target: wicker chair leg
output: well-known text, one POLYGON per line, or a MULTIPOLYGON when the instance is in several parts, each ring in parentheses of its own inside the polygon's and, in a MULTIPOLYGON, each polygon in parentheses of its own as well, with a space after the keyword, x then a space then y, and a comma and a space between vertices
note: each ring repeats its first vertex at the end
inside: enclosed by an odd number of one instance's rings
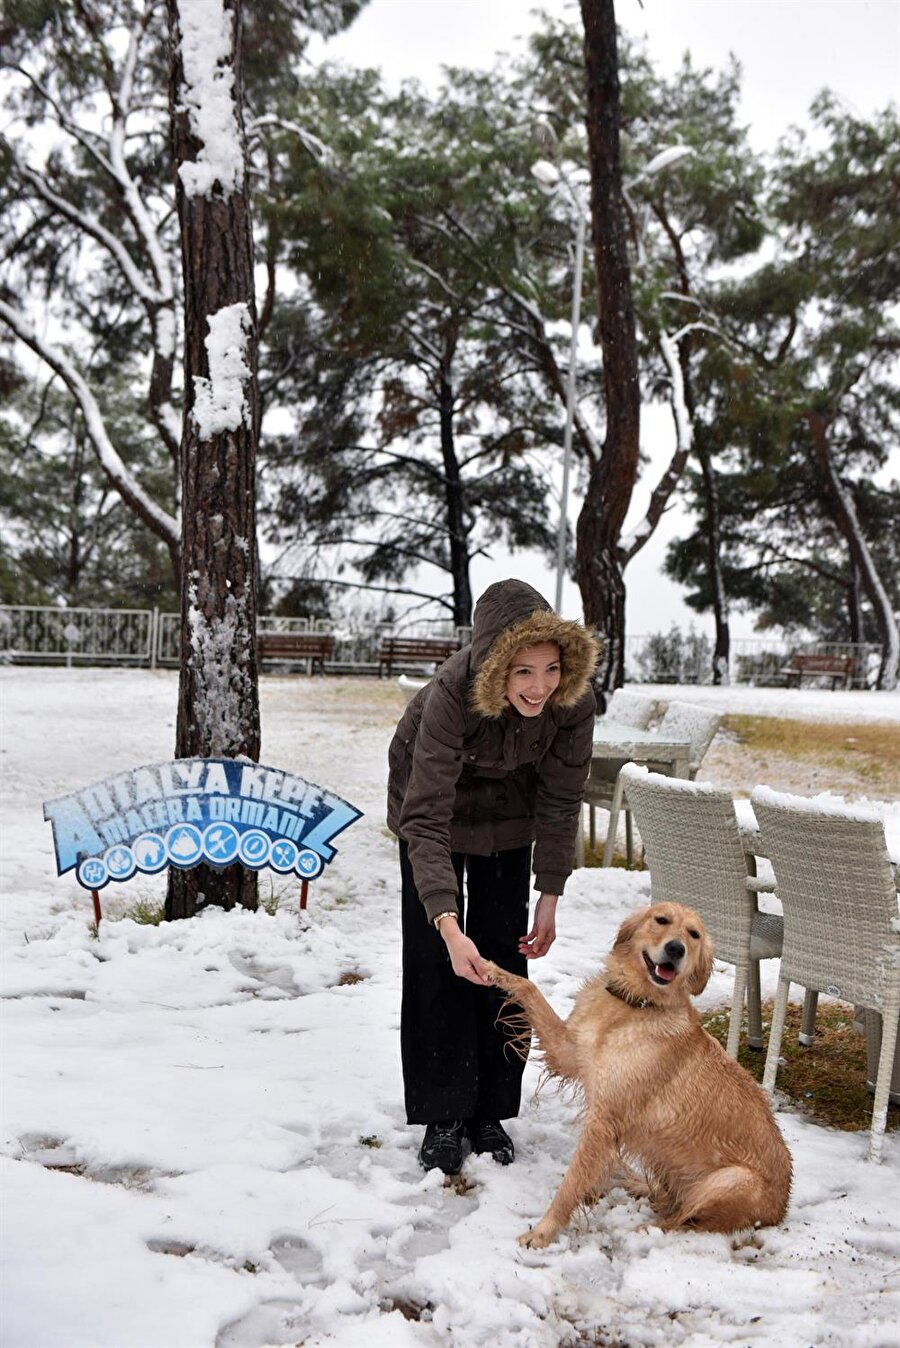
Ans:
POLYGON ((633 821, 631 812, 626 806, 625 813, 626 856, 627 864, 630 868, 633 864, 634 857, 633 836, 633 821))
POLYGON ((769 1095, 773 1095, 786 1016, 791 981, 780 977, 775 1000, 772 1022, 762 1084, 764 1089, 769 1095))
POLYGON ((748 1035, 747 1039, 748 1047, 754 1050, 762 1050, 764 1046, 762 1031, 761 997, 760 986, 760 965, 758 960, 751 959, 747 974, 747 989, 748 1035))
POLYGON ((736 965, 726 1050, 730 1057, 737 1059, 739 1043, 745 991, 747 984, 748 971, 746 965, 736 965))
POLYGON ((889 1095, 900 1020, 900 1005, 894 1004, 890 1010, 884 1006, 882 1013, 882 1041, 876 1080, 868 1159, 874 1162, 880 1162, 882 1158, 883 1139, 886 1126, 889 1095))
POLYGON ((612 862, 614 847, 616 839, 619 815, 622 809, 624 793, 624 785, 620 775, 616 782, 610 806, 609 824, 602 866, 609 867, 612 862))
POLYGON ((802 1012, 800 1031, 798 1037, 800 1043, 805 1046, 811 1046, 814 1039, 818 997, 818 992, 807 988, 805 993, 802 1012))

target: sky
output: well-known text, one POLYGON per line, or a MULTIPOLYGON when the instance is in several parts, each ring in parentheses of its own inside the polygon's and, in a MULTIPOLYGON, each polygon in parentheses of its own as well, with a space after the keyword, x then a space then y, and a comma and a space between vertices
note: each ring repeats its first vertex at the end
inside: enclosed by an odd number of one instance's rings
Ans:
MULTIPOLYGON (((260 888, 275 912, 207 911, 193 921, 143 925, 125 915, 159 901, 166 878, 137 876, 101 890, 104 919, 92 935, 90 897, 69 874, 58 879, 42 803, 140 765, 169 761, 178 692, 178 671, 0 667, 4 768, 0 778, 0 967, 3 1043, 0 1103, 1 1268, 4 1348, 470 1348, 570 1348, 577 1343, 625 1343, 650 1348, 889 1348, 900 1322, 896 1201, 900 1132, 887 1136, 882 1166, 866 1161, 868 1136, 822 1127, 788 1105, 776 1114, 795 1163, 791 1204, 784 1224, 735 1237, 659 1230, 646 1203, 613 1188, 544 1251, 521 1251, 514 1239, 543 1212, 570 1160, 579 1123, 571 1093, 542 1089, 534 1056, 526 1069, 522 1108, 509 1125, 519 1157, 510 1168, 470 1155, 458 1186, 416 1165, 421 1130, 405 1125, 398 1045, 400 966, 396 843, 383 825, 387 746, 403 704, 395 682, 345 679, 261 679, 264 761, 336 792, 361 810, 299 912, 296 881, 264 871, 260 888)), ((580 982, 596 973, 623 917, 648 899, 649 872, 585 868, 575 871, 560 902, 558 941, 531 973, 557 1011, 566 1016, 580 982)), ((651 694, 760 715, 797 715, 795 689, 667 687, 651 694)), ((897 720, 900 693, 803 691, 803 711, 854 725, 862 714, 897 720)), ((698 1009, 728 1008, 734 967, 718 961, 698 1009)), ((892 853, 900 858, 900 801, 878 803, 892 853)), ((763 996, 774 993, 778 961, 762 961, 763 996)))
MULTIPOLYGON (((644 35, 650 55, 667 73, 677 68, 686 49, 697 64, 721 68, 733 52, 743 67, 742 108, 752 144, 759 152, 772 149, 789 126, 806 124, 811 101, 824 86, 835 90, 858 114, 870 114, 900 96, 900 0, 642 0, 618 0, 618 23, 634 36, 644 35)), ((389 82, 415 77, 433 89, 439 87, 442 65, 489 68, 499 53, 515 51, 534 24, 529 0, 371 0, 348 32, 311 48, 313 60, 325 55, 357 65, 380 66, 389 82)), ((675 506, 627 570, 627 630, 634 634, 665 630, 673 623, 711 631, 712 617, 696 615, 684 605, 681 590, 659 573, 667 542, 679 532, 680 507, 675 506)), ((472 576, 475 594, 493 580, 519 573, 553 600, 555 581, 552 568, 538 557, 519 553, 473 563, 472 576)), ((643 419, 642 446, 652 463, 665 464, 673 449, 674 431, 668 410, 656 408, 643 419)), ((636 488, 625 532, 642 517, 649 492, 649 485, 636 488)), ((578 588, 567 580, 562 604, 565 616, 581 616, 578 588)), ((576 15, 579 7, 568 0, 545 0, 542 8, 555 15, 576 15)), ((753 636, 752 616, 733 614, 732 636, 753 636)), ((573 495, 568 516, 574 521, 581 502, 573 495)), ((899 452, 893 475, 900 474, 899 452)))

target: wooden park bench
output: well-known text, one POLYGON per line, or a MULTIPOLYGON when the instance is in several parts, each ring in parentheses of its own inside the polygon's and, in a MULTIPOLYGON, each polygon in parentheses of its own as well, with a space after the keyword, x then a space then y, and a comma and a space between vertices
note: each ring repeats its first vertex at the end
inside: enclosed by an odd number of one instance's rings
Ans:
POLYGON ((830 678, 832 691, 840 684, 846 688, 850 686, 855 670, 856 661, 854 656, 826 655, 795 652, 785 666, 780 671, 785 677, 786 686, 801 687, 804 676, 819 678, 830 678))
POLYGON ((336 643, 335 635, 328 633, 308 633, 263 631, 257 633, 257 655, 260 665, 266 660, 287 663, 307 661, 310 673, 324 673, 324 662, 334 658, 336 643))
POLYGON ((390 675, 395 664, 403 666, 441 663, 461 647, 459 640, 451 637, 443 638, 410 638, 384 637, 378 653, 379 669, 379 676, 390 675))

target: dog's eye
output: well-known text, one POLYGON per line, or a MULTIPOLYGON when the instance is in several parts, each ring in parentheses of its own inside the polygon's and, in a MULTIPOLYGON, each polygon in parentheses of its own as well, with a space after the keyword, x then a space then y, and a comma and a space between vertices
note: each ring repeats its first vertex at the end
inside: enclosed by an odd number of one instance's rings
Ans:
POLYGON ((660 925, 670 925, 671 921, 669 918, 661 916, 656 916, 655 921, 660 925))
POLYGON ((688 933, 691 938, 696 940, 700 938, 700 933, 693 929, 688 929, 688 933))

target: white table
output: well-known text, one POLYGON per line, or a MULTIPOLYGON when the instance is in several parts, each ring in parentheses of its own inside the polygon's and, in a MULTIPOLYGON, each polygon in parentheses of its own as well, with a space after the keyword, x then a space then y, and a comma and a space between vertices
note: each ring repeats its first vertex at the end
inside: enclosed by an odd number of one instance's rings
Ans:
MULTIPOLYGON (((652 765, 653 769, 670 776, 689 778, 691 742, 662 736, 655 732, 622 723, 602 716, 595 723, 593 742, 592 763, 603 763, 608 768, 603 778, 607 783, 625 762, 652 765)), ((610 818, 602 866, 610 866, 620 812, 623 806, 623 791, 617 779, 609 804, 610 818)), ((591 805, 590 777, 584 798, 591 805)))

